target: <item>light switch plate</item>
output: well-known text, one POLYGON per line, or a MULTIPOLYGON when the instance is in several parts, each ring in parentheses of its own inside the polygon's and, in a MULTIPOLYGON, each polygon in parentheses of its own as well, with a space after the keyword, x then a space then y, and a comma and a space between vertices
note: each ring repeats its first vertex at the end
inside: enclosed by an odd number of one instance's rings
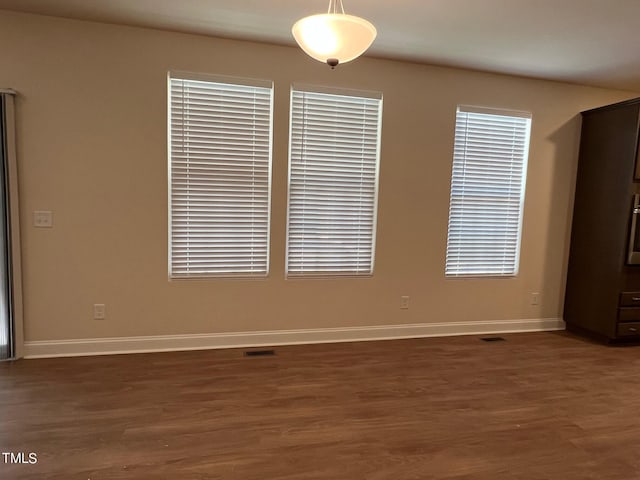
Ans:
POLYGON ((33 226, 41 228, 51 228, 53 225, 52 211, 33 211, 33 226))

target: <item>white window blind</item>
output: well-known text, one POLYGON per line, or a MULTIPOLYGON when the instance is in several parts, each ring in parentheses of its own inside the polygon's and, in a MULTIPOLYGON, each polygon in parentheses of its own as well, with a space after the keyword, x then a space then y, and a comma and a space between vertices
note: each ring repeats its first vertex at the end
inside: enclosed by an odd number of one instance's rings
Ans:
POLYGON ((496 110, 471 107, 459 107, 457 111, 445 272, 446 276, 515 276, 518 270, 520 239, 530 132, 531 117, 529 113, 496 110))
POLYGON ((239 81, 230 83, 194 76, 171 74, 170 79, 170 273, 170 277, 265 276, 268 269, 271 157, 272 105, 272 86, 266 82, 239 81))
POLYGON ((374 262, 378 175, 382 98, 378 95, 365 96, 331 93, 293 86, 291 97, 290 151, 287 262, 287 276, 320 275, 372 275, 374 262))

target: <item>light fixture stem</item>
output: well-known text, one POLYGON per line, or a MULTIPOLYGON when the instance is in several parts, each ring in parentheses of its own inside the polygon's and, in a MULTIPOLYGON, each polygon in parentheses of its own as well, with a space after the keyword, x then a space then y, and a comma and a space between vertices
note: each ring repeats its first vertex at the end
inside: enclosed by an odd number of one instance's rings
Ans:
POLYGON ((335 14, 340 13, 345 14, 345 13, 342 0, 330 0, 329 3, 328 14, 335 14))

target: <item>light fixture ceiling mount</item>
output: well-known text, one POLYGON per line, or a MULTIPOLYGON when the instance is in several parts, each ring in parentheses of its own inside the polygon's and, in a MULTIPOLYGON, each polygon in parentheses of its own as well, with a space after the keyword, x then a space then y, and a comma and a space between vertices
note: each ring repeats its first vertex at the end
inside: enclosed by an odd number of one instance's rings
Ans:
POLYGON ((356 16, 345 14, 342 0, 330 0, 327 13, 308 16, 297 21, 292 28, 294 38, 303 51, 313 58, 329 65, 333 68, 339 64, 348 62, 360 56, 370 47, 377 35, 376 29, 371 23, 364 19, 356 16))

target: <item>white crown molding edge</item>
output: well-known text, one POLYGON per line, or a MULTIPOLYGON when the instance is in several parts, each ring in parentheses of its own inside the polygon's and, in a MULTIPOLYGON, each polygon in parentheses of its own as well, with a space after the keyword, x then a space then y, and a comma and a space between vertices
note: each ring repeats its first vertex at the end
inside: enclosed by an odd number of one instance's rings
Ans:
POLYGON ((25 341, 24 346, 24 358, 43 358, 160 352, 288 345, 351 342, 483 334, 516 333, 565 330, 565 322, 557 317, 556 318, 530 319, 460 322, 371 326, 313 329, 263 331, 198 334, 99 338, 41 341, 25 341))

